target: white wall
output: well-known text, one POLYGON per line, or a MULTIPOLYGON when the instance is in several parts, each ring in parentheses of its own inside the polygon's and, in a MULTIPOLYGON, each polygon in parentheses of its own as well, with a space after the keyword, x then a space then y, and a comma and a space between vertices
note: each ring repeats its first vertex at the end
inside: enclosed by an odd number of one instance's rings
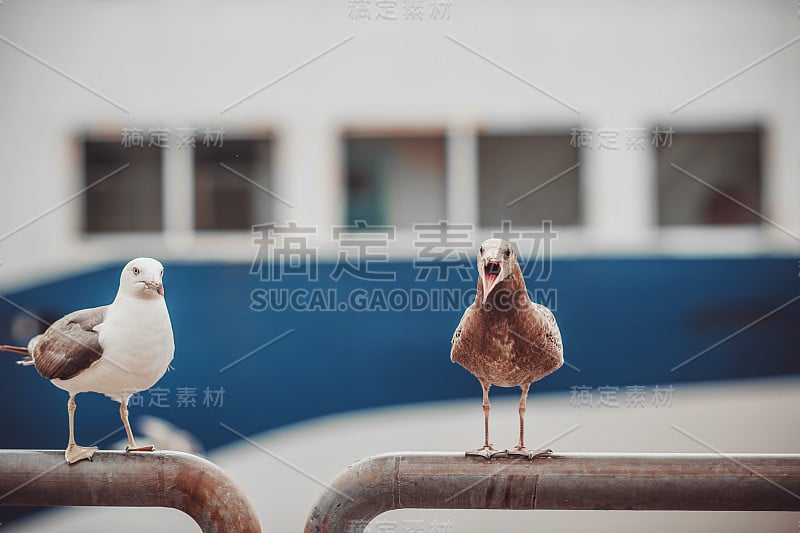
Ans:
MULTIPOLYGON (((297 207, 282 207, 278 217, 326 228, 341 222, 342 178, 339 141, 343 128, 430 128, 468 135, 450 148, 450 154, 469 154, 469 133, 479 129, 570 128, 682 127, 762 123, 767 129, 764 214, 788 230, 800 235, 800 103, 800 40, 676 112, 671 110, 797 37, 800 30, 796 1, 722 1, 651 3, 618 0, 606 2, 488 2, 452 0, 450 21, 431 21, 429 0, 422 21, 402 21, 403 1, 398 1, 398 21, 376 20, 372 1, 372 20, 350 21, 348 2, 236 2, 36 1, 4 0, 0 12, 0 236, 32 220, 80 190, 81 179, 76 139, 82 132, 121 134, 122 127, 224 127, 229 133, 270 129, 277 137, 275 191, 297 207), (274 84, 225 112, 220 111, 275 80, 274 84), (279 80, 282 76, 339 43, 337 48, 279 80), (114 101, 118 108, 91 91, 114 101)), ((597 151, 586 152, 582 164, 588 228, 563 232, 555 253, 746 252, 796 251, 797 242, 775 229, 659 231, 655 224, 653 152, 597 151)), ((144 253, 169 258, 209 258, 247 260, 253 255, 250 236, 194 235, 187 229, 191 208, 184 195, 168 194, 165 209, 175 231, 164 235, 86 238, 79 233, 80 196, 0 241, 0 286, 18 285, 49 274, 144 253)), ((447 207, 463 221, 477 218, 473 193, 452 191, 448 195, 465 198, 465 205, 447 207)), ((450 171, 474 173, 474 161, 449 163, 450 171)), ((409 254, 411 242, 401 236, 398 251, 409 254)), ((186 185, 169 181, 164 190, 186 190, 186 185)), ((171 159, 177 179, 182 164, 171 159)))

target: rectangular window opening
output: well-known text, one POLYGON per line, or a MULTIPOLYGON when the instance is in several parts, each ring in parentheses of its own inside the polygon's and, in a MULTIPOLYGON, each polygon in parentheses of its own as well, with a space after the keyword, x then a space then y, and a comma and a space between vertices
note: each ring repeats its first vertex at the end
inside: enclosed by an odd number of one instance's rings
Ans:
POLYGON ((694 132, 673 132, 671 145, 658 148, 658 221, 661 226, 694 225, 755 225, 761 222, 760 218, 741 204, 757 212, 762 212, 763 208, 761 160, 762 132, 759 128, 694 132))
POLYGON ((422 135, 374 136, 354 135, 350 134, 345 136, 343 144, 346 180, 346 223, 351 226, 358 220, 363 220, 369 225, 394 225, 399 228, 410 228, 415 224, 442 220, 446 217, 445 164, 445 137, 441 134, 422 135))
POLYGON ((525 133, 521 134, 481 134, 478 139, 479 173, 479 222, 482 227, 499 227, 502 221, 510 221, 513 227, 539 227, 543 221, 549 220, 555 225, 581 225, 581 218, 579 150, 570 145, 570 134, 525 133))
POLYGON ((200 231, 218 231, 250 229, 253 225, 270 221, 275 215, 275 193, 271 189, 271 151, 272 141, 268 138, 244 138, 230 139, 226 138, 221 145, 197 144, 194 154, 195 186, 195 228, 200 231))
POLYGON ((155 146, 124 147, 118 141, 83 138, 82 146, 85 195, 83 225, 84 232, 91 234, 118 232, 138 232, 159 231, 163 229, 162 155, 161 149, 155 146))

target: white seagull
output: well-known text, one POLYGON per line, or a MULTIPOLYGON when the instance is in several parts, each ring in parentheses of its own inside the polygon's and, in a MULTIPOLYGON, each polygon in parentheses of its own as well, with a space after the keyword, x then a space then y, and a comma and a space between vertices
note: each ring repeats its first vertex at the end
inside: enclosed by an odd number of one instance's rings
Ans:
POLYGON ((54 322, 44 333, 31 339, 26 347, 0 345, 0 350, 26 355, 18 364, 34 365, 38 372, 56 386, 68 392, 69 443, 64 455, 68 463, 74 463, 83 459, 91 459, 97 447, 77 446, 74 436, 75 395, 84 392, 98 392, 120 402, 120 415, 127 433, 128 443, 125 451, 153 451, 153 446, 137 447, 129 423, 127 406, 129 398, 136 393, 150 388, 165 374, 174 355, 174 341, 170 319, 164 297, 163 265, 153 258, 137 258, 129 262, 122 271, 117 295, 110 305, 75 311, 54 322))

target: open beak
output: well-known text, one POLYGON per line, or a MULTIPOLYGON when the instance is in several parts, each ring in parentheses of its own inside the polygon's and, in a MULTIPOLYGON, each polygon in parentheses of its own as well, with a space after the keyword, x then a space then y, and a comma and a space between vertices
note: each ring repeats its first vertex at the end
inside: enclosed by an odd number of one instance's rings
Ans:
POLYGON ((497 283, 502 270, 502 265, 500 261, 486 260, 483 265, 483 288, 484 292, 483 303, 485 304, 489 294, 497 283))

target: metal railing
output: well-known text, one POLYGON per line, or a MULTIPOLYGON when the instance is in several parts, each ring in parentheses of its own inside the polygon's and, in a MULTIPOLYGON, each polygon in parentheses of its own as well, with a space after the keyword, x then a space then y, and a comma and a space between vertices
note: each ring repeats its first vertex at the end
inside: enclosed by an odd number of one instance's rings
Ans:
POLYGON ((564 453, 536 459, 500 458, 489 461, 479 457, 465 457, 463 453, 392 453, 364 459, 340 473, 319 499, 309 515, 305 527, 306 532, 362 531, 369 520, 386 511, 405 508, 436 509, 504 509, 623 510, 800 511, 800 454, 610 454, 564 453))
POLYGON ((97 506, 168 507, 180 510, 192 517, 205 533, 259 533, 261 529, 253 507, 234 481, 221 469, 209 461, 186 453, 172 452, 129 453, 114 451, 97 451, 91 462, 85 461, 70 465, 64 461, 64 451, 0 450, 0 505, 13 506, 97 506))

